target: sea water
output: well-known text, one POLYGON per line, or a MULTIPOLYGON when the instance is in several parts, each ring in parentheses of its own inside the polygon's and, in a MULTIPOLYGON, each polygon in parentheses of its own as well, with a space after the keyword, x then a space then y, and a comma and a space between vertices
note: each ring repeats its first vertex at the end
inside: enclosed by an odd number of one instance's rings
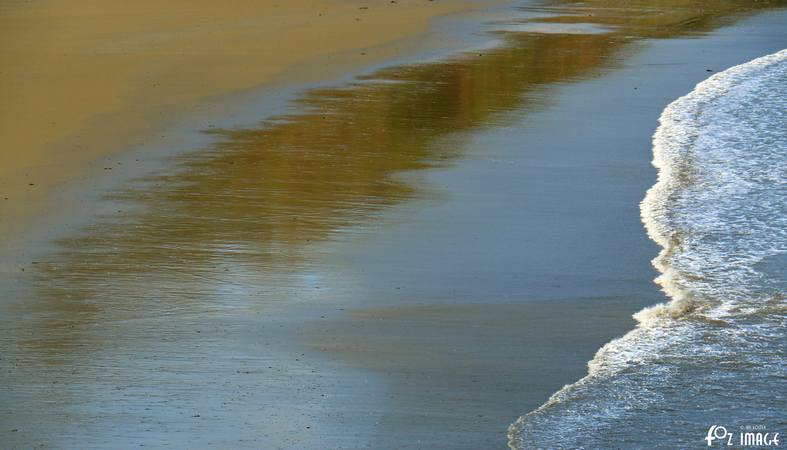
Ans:
POLYGON ((659 174, 657 183, 649 190, 640 208, 647 234, 663 248, 653 263, 661 274, 656 280, 670 300, 635 314, 639 326, 626 335, 603 346, 589 364, 588 376, 554 394, 543 406, 518 419, 508 430, 511 449, 550 448, 695 448, 713 446, 757 447, 756 435, 771 441, 760 444, 772 448, 774 435, 787 429, 787 190, 787 49, 713 75, 664 109, 653 141, 654 161, 659 174))

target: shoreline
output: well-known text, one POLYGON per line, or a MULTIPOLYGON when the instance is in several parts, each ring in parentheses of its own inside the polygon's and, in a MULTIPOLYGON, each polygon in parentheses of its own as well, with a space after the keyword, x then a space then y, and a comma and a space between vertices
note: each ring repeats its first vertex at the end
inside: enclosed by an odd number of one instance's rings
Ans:
MULTIPOLYGON (((588 375, 555 393, 543 406, 520 418, 508 429, 511 448, 529 448, 548 444, 568 448, 583 446, 598 448, 614 445, 609 436, 620 431, 619 423, 629 423, 624 435, 633 446, 649 445, 650 437, 682 422, 682 430, 672 430, 669 446, 688 445, 704 432, 708 422, 744 422, 751 419, 778 424, 782 409, 769 398, 775 387, 768 380, 776 380, 784 365, 767 350, 751 352, 749 342, 760 342, 763 348, 779 348, 782 332, 761 333, 783 316, 755 315, 764 322, 748 326, 752 314, 728 312, 747 308, 767 310, 768 304, 782 297, 778 291, 770 291, 771 298, 760 293, 750 280, 739 281, 727 271, 757 271, 757 264, 738 263, 722 246, 714 247, 710 241, 727 237, 737 224, 715 225, 710 240, 699 221, 726 212, 736 220, 748 220, 748 226, 739 227, 763 240, 778 234, 781 211, 762 212, 760 221, 750 219, 753 210, 768 210, 774 204, 766 201, 756 207, 744 204, 759 196, 730 195, 725 189, 709 189, 707 183, 737 181, 750 175, 753 185, 765 178, 775 181, 770 164, 753 166, 763 151, 778 153, 784 140, 778 123, 779 105, 779 80, 784 78, 787 50, 778 50, 720 70, 669 104, 661 113, 653 140, 653 165, 658 170, 657 182, 648 190, 641 204, 642 221, 649 237, 662 248, 653 263, 660 275, 653 281, 661 287, 667 301, 634 313, 637 327, 603 346, 588 364, 588 375), (751 367, 769 367, 771 372, 730 370, 724 367, 727 361, 747 361, 751 367), (725 145, 723 138, 710 144, 702 138, 720 135, 734 138, 735 145, 725 145), (767 83, 770 77, 770 88, 756 90, 744 84, 767 83), (731 335, 745 336, 745 344, 726 337, 731 335), (766 104, 755 120, 747 115, 766 104), (729 398, 746 399, 742 404, 729 405, 729 398), (680 198, 694 200, 689 206, 680 207, 680 198), (717 204, 701 196, 710 191, 717 204), (741 178, 724 177, 728 173, 739 173, 741 178), (773 70, 782 76, 761 76, 773 70), (686 186, 699 188, 686 195, 686 186), (572 430, 558 437, 556 430, 572 430), (740 171, 741 165, 758 168, 740 171), (745 387, 759 384, 759 390, 745 387), (771 228, 760 232, 759 225, 771 228), (664 411, 675 412, 665 418, 664 411), (743 202, 733 206, 726 202, 743 202), (726 273, 714 276, 716 270, 726 273)), ((764 260, 769 258, 753 249, 772 247, 752 240, 735 248, 754 253, 740 260, 764 260)), ((778 18, 756 21, 760 34, 780 22, 778 18)), ((757 280, 780 279, 776 265, 771 272, 758 272, 757 280)), ((780 41, 774 38, 770 50, 777 49, 780 41)))
POLYGON ((25 404, 16 411, 0 411, 8 441, 89 447, 108 442, 182 446, 309 448, 474 448, 505 445, 505 428, 519 415, 536 406, 563 384, 577 380, 597 347, 632 327, 631 312, 660 300, 649 261, 657 252, 639 223, 638 201, 656 175, 649 163, 651 120, 690 79, 706 76, 704 63, 744 56, 724 48, 726 38, 752 52, 768 38, 742 31, 767 13, 700 37, 640 40, 636 52, 603 34, 596 37, 561 35, 562 25, 537 26, 550 32, 513 40, 522 53, 490 50, 427 64, 389 68, 339 87, 318 86, 271 120, 267 126, 219 130, 216 145, 175 159, 178 173, 157 174, 128 189, 114 192, 109 207, 131 204, 150 211, 110 214, 60 242, 52 259, 32 267, 28 309, 4 318, 2 339, 9 349, 0 404, 25 404), (591 42, 584 50, 600 58, 547 60, 536 70, 526 64, 511 70, 511 60, 539 49, 556 56, 591 42), (44 394, 53 383, 60 386, 54 399, 44 394))
MULTIPOLYGON (((702 36, 652 40, 638 44, 635 52, 623 52, 622 59, 606 74, 555 88, 552 106, 525 116, 523 127, 534 134, 515 141, 525 146, 536 141, 541 148, 538 159, 551 160, 547 152, 568 152, 574 155, 583 144, 601 155, 579 157, 583 165, 606 167, 615 172, 615 184, 625 180, 627 194, 616 194, 609 215, 626 224, 609 232, 625 232, 626 240, 605 238, 601 243, 620 246, 635 255, 612 265, 609 276, 631 276, 639 271, 637 286, 611 279, 600 285, 566 279, 555 289, 535 284, 521 290, 531 295, 513 302, 487 290, 488 297, 465 286, 456 289, 463 294, 449 299, 438 296, 421 283, 447 285, 438 278, 417 279, 414 273, 425 268, 417 264, 405 274, 397 274, 396 286, 416 285, 404 294, 384 294, 385 299, 372 300, 372 288, 341 302, 346 311, 338 314, 329 307, 294 314, 329 317, 307 323, 296 336, 315 358, 344 360, 350 367, 370 370, 386 383, 381 390, 390 408, 377 416, 384 429, 375 438, 383 448, 400 447, 402 442, 419 443, 400 448, 504 448, 508 426, 519 416, 536 409, 563 387, 587 375, 587 364, 604 344, 629 332, 637 323, 631 316, 646 307, 666 300, 652 281, 658 273, 649 264, 660 248, 649 240, 640 221, 639 202, 656 178, 649 141, 663 107, 709 76, 707 70, 720 71, 778 48, 779 23, 787 14, 784 8, 748 17, 702 36), (561 124, 572 128, 577 137, 558 137, 561 124), (613 156, 604 146, 619 147, 616 141, 632 146, 630 151, 617 150, 613 156), (626 132, 609 133, 617 119, 626 132), (619 93, 637 91, 635 99, 619 93), (604 111, 591 120, 591 111, 604 111), (737 52, 728 51, 734 42, 737 52)), ((465 218, 474 216, 467 210, 472 201, 459 186, 485 170, 485 157, 470 149, 458 167, 419 175, 420 182, 452 193, 450 197, 428 207, 443 210, 435 213, 391 211, 389 216, 406 216, 426 227, 426 236, 404 245, 409 225, 393 225, 378 233, 376 245, 363 240, 339 250, 324 250, 335 259, 360 268, 378 292, 393 288, 379 275, 404 266, 399 259, 378 261, 361 253, 418 260, 446 245, 426 243, 447 232, 456 242, 468 242, 470 236, 454 235, 457 228, 446 219, 455 214, 465 218), (386 241, 405 247, 394 251, 386 241)), ((464 143, 464 147, 489 150, 498 139, 488 137, 480 142, 464 143)), ((582 259, 590 256, 575 248, 570 258, 582 259)), ((427 206, 404 205, 404 209, 425 210, 427 206)), ((338 280, 351 279, 351 275, 333 275, 338 280)), ((555 204, 570 201, 563 193, 555 204)), ((573 186, 569 178, 560 177, 560 182, 573 186)), ((501 161, 512 156, 494 153, 501 161)), ((534 176, 530 169, 520 176, 534 176)), ((343 383, 339 391, 352 389, 343 383)), ((610 257, 597 259, 610 264, 610 257)))

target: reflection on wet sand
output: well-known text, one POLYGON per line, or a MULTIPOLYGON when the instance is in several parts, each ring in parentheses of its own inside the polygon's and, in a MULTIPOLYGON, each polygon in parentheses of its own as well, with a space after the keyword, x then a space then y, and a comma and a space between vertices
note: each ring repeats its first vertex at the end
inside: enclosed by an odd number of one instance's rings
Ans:
POLYGON ((751 6, 748 2, 659 1, 587 1, 579 3, 554 1, 525 11, 555 14, 538 22, 561 24, 589 23, 612 27, 610 33, 504 33, 502 46, 433 63, 384 69, 344 87, 313 89, 296 101, 299 112, 267 120, 254 129, 210 130, 218 139, 212 147, 182 155, 169 175, 152 176, 110 196, 121 211, 57 242, 57 251, 44 263, 36 264, 31 297, 16 310, 21 319, 4 323, 3 398, 0 416, 9 429, 37 423, 52 429, 51 436, 43 436, 28 427, 12 439, 47 444, 85 442, 85 434, 115 433, 113 438, 134 440, 142 433, 161 436, 174 431, 189 434, 231 433, 237 415, 255 415, 239 434, 250 439, 265 439, 270 430, 261 424, 271 418, 254 414, 265 408, 266 393, 256 386, 251 399, 236 395, 242 386, 226 376, 241 362, 247 370, 259 370, 271 385, 287 383, 301 365, 283 369, 270 364, 276 350, 239 342, 253 315, 303 299, 319 289, 319 280, 309 276, 311 244, 340 238, 347 227, 371 224, 382 209, 426 193, 396 177, 401 172, 444 166, 461 154, 445 137, 504 122, 506 112, 540 105, 539 86, 591 76, 613 60, 611 56, 626 43, 639 38, 665 37, 708 30, 751 6), (196 412, 206 405, 216 413, 211 426, 193 430, 196 412))
MULTIPOLYGON (((40 266, 36 306, 50 313, 61 309, 72 339, 81 321, 145 316, 234 305, 240 289, 263 290, 266 277, 298 272, 308 257, 308 243, 329 239, 344 227, 369 221, 379 209, 417 195, 416 188, 394 178, 397 173, 442 165, 456 156, 455 148, 439 144, 440 137, 494 123, 496 114, 526 105, 526 93, 539 85, 587 74, 622 42, 617 36, 539 35, 509 36, 507 46, 472 57, 463 57, 444 62, 383 70, 347 87, 312 90, 298 102, 304 112, 271 119, 256 129, 210 131, 221 138, 212 148, 182 156, 173 174, 146 179, 136 188, 111 195, 122 209, 142 204, 140 212, 118 215, 90 226, 84 234, 59 241, 61 252, 40 266)), ((252 296, 263 295, 256 301, 265 302, 263 292, 248 292, 252 296)))

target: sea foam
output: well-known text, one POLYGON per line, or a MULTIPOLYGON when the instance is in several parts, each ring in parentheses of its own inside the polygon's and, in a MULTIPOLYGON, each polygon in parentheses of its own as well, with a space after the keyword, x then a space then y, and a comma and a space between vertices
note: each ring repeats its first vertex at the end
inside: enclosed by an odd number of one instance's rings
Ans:
POLYGON ((661 274, 656 280, 670 300, 636 313, 637 328, 601 348, 590 363, 587 376, 555 393, 544 405, 519 419, 509 427, 509 444, 512 449, 549 448, 674 448, 702 446, 708 426, 715 424, 731 427, 750 425, 773 427, 783 423, 787 343, 787 305, 785 292, 787 267, 787 49, 713 75, 664 109, 653 141, 654 165, 658 170, 658 179, 641 204, 642 219, 649 236, 663 248, 653 263, 661 274))

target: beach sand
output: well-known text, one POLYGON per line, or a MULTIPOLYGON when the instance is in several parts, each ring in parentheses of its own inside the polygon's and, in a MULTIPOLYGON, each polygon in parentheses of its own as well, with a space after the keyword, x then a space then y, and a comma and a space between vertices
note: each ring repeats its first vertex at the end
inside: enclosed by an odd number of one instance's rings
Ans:
MULTIPOLYGON (((505 448, 507 425, 586 373, 585 364, 602 344, 635 326, 630 314, 663 298, 651 281, 656 274, 648 261, 658 253, 640 225, 638 203, 655 180, 649 141, 662 108, 710 73, 773 51, 784 42, 784 10, 753 16, 747 2, 723 4, 720 10, 698 7, 702 2, 658 2, 548 3, 511 12, 537 19, 536 33, 495 34, 500 43, 443 60, 383 69, 345 85, 312 89, 299 96, 295 113, 266 118, 258 127, 211 130, 217 141, 208 148, 179 155, 167 168, 110 193, 106 202, 118 210, 56 240, 45 257, 0 280, 12 297, 0 305, 3 355, 0 377, 0 439, 11 447, 99 448, 137 446, 188 448, 505 448)), ((521 30, 520 20, 496 26, 521 30)))
POLYGON ((45 210, 59 206, 51 197, 67 182, 101 173, 101 158, 149 143, 166 134, 171 126, 189 116, 209 117, 223 114, 223 97, 275 81, 293 83, 333 77, 345 71, 390 57, 408 49, 403 40, 424 34, 434 17, 486 8, 496 2, 399 0, 395 2, 375 0, 361 2, 348 0, 259 2, 243 0, 229 2, 193 1, 93 1, 11 1, 0 4, 0 104, 0 133, 5 140, 0 150, 0 246, 28 226, 45 210), (308 61, 323 61, 316 67, 298 68, 308 61))

